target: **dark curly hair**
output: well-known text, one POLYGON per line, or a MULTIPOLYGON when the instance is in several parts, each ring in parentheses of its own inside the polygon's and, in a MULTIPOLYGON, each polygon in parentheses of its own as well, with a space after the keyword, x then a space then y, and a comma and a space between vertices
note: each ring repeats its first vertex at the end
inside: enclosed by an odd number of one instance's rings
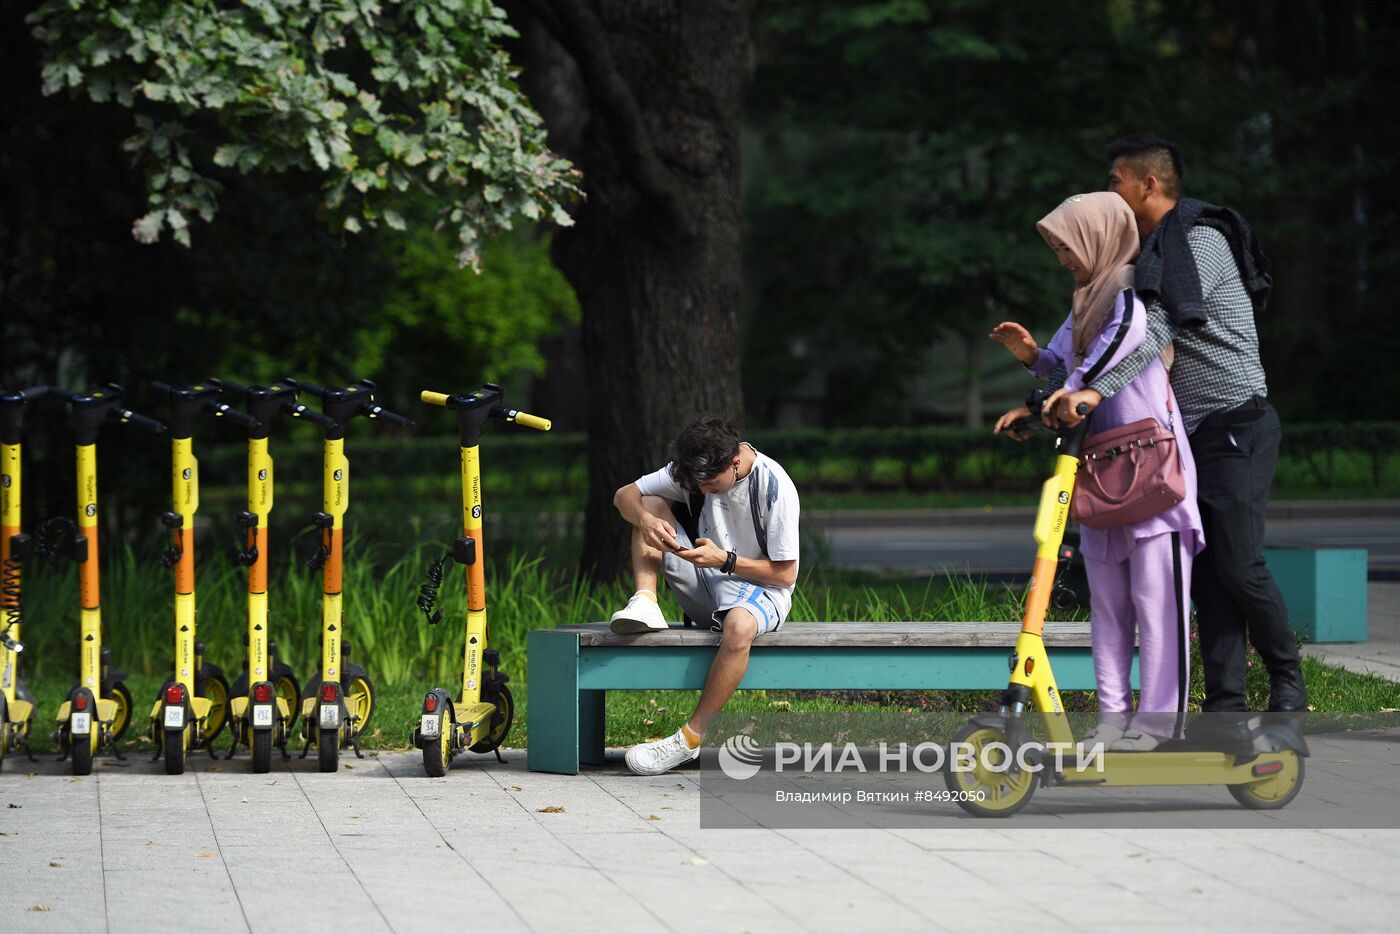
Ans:
POLYGON ((699 486, 729 468, 739 449, 741 437, 737 427, 730 421, 719 416, 707 415, 687 426, 672 445, 669 469, 671 477, 685 489, 694 492, 699 486))

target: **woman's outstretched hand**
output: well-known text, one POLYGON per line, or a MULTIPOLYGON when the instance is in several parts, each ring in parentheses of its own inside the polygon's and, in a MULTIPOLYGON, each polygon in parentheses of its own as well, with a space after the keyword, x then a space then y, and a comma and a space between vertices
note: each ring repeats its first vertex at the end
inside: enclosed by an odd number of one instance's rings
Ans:
POLYGON ((1001 344, 1025 366, 1031 366, 1038 359, 1039 350, 1035 341, 1026 329, 1016 322, 1002 322, 994 327, 989 334, 989 338, 1001 344))
POLYGON ((1030 430, 1025 429, 1017 430, 1012 430, 1010 426, 1021 419, 1030 417, 1031 412, 1025 405, 1008 411, 997 420, 994 427, 994 434, 1006 433, 1012 440, 1021 441, 1027 439, 1034 433, 1030 430))

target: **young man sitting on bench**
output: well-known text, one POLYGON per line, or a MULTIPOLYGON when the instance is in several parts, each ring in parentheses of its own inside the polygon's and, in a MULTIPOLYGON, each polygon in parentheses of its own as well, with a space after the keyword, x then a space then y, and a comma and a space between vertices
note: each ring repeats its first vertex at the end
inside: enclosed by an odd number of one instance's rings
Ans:
POLYGON ((669 737, 632 747, 626 754, 627 766, 640 775, 657 775, 696 758, 705 732, 736 689, 747 669, 750 645, 757 635, 778 629, 789 612, 799 566, 799 497, 791 480, 779 464, 742 440, 733 423, 711 415, 689 425, 675 441, 669 465, 617 490, 613 503, 632 527, 631 552, 636 591, 626 606, 611 617, 611 628, 617 633, 645 633, 669 628, 657 602, 658 575, 662 573, 687 616, 695 620, 709 620, 722 637, 693 716, 669 737), (692 542, 672 512, 672 503, 686 503, 691 492, 703 493, 696 540, 692 542))

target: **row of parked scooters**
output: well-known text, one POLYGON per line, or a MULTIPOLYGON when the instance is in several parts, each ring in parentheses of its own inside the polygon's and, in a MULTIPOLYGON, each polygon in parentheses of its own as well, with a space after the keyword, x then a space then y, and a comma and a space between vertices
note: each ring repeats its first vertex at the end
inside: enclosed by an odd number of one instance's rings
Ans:
MULTIPOLYGON (((22 568, 39 556, 78 564, 80 609, 79 679, 57 711, 57 741, 75 776, 90 774, 96 755, 122 756, 115 747, 132 723, 135 702, 103 643, 98 548, 97 444, 101 428, 112 423, 171 436, 172 508, 160 517, 171 538, 160 559, 175 578, 173 663, 150 711, 150 736, 169 774, 180 774, 193 751, 208 750, 226 726, 232 734, 229 759, 242 747, 250 751, 253 772, 269 772, 275 746, 284 758, 299 714, 304 758, 314 743, 320 772, 336 771, 341 749, 355 750, 374 713, 375 687, 364 667, 350 660, 351 645, 344 637, 343 532, 349 501, 349 463, 345 453, 346 427, 357 416, 411 428, 415 423, 378 405, 370 380, 333 390, 291 379, 267 386, 246 386, 220 379, 179 388, 156 382, 152 388, 169 415, 167 423, 133 412, 116 384, 78 394, 47 385, 0 395, 0 558, 3 562, 3 592, 0 598, 0 766, 7 754, 28 750, 36 706, 20 675, 24 614, 22 568), (275 423, 282 417, 316 424, 324 438, 322 510, 312 518, 321 542, 307 563, 323 575, 319 668, 303 686, 278 655, 269 630, 268 593, 269 517, 274 501, 274 467, 268 444, 275 423), (247 634, 245 667, 231 684, 221 669, 207 661, 196 632, 195 515, 199 506, 198 462, 192 449, 196 425, 207 417, 234 421, 248 430, 247 508, 236 517, 245 538, 237 560, 247 568, 247 634), (51 517, 31 535, 22 531, 22 447, 26 414, 45 399, 69 406, 77 444, 77 518, 51 517), (301 392, 320 399, 319 413, 299 402, 301 392)), ((463 564, 468 593, 461 691, 436 688, 426 694, 413 741, 422 751, 426 773, 440 777, 462 750, 496 752, 512 726, 513 702, 496 651, 487 647, 479 445, 485 422, 495 419, 548 431, 549 421, 504 406, 501 387, 489 384, 472 392, 451 395, 424 391, 422 402, 454 409, 458 421, 463 483, 463 534, 444 558, 432 565, 418 602, 432 624, 442 619, 432 608, 448 560, 463 564)))

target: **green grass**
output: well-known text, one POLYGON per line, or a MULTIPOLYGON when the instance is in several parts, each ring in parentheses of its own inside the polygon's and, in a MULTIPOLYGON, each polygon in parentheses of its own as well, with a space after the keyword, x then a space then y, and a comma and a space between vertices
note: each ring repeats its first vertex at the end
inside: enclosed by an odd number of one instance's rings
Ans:
MULTIPOLYGON (((405 748, 425 691, 436 686, 455 688, 459 681, 465 592, 459 568, 451 570, 439 594, 446 621, 429 627, 415 605, 426 566, 441 554, 440 546, 420 545, 408 551, 351 540, 346 546, 346 638, 378 687, 377 708, 365 748, 405 748)), ((1021 595, 1012 588, 973 581, 884 576, 825 570, 814 562, 796 591, 792 620, 1019 620, 1021 595)), ((536 558, 514 557, 494 563, 487 590, 491 644, 499 649, 518 707, 509 745, 527 743, 526 635, 530 629, 606 618, 628 595, 622 584, 597 588, 536 558)), ((151 748, 138 740, 171 654, 171 577, 151 556, 123 546, 106 552, 103 585, 105 639, 136 700, 136 717, 127 738, 133 751, 151 748)), ((73 683, 76 666, 77 606, 76 577, 73 567, 36 564, 25 571, 24 672, 38 703, 34 746, 47 750, 53 714, 73 683)), ((924 711, 978 711, 994 708, 996 693, 935 691, 857 692, 740 691, 729 709, 741 711, 830 711, 881 708, 924 711)), ((223 667, 231 681, 241 668, 245 620, 245 571, 206 551, 198 571, 199 629, 208 660, 223 667)), ((318 657, 320 578, 284 557, 274 568, 271 590, 272 637, 303 684, 318 657)), ((608 699, 608 743, 628 744, 670 732, 692 711, 697 692, 613 692, 608 699)), ((1400 708, 1400 684, 1304 660, 1313 707, 1323 711, 1370 712, 1400 708)), ((1248 672, 1251 704, 1260 707, 1267 701, 1267 673, 1256 659, 1248 672)), ((1069 691, 1065 700, 1070 710, 1093 711, 1093 694, 1069 691)), ((1193 703, 1202 697, 1199 657, 1194 664, 1193 703)), ((663 608, 670 619, 680 618, 673 599, 663 594, 663 608)))

